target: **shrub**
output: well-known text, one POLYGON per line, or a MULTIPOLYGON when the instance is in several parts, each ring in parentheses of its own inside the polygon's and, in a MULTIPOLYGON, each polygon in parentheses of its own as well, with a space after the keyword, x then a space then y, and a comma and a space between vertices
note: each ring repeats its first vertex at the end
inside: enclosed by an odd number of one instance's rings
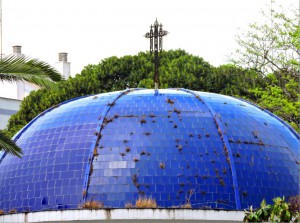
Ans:
POLYGON ((273 199, 274 204, 272 205, 267 205, 265 200, 261 201, 260 208, 256 210, 253 210, 251 206, 249 211, 245 211, 245 216, 243 220, 245 222, 299 222, 300 219, 298 209, 297 211, 291 210, 291 204, 286 202, 284 196, 283 197, 283 198, 278 197, 273 199))

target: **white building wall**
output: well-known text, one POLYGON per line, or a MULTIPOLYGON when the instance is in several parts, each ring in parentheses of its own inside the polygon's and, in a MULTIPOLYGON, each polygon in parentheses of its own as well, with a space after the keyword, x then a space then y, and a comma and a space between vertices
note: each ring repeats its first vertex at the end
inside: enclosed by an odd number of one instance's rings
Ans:
POLYGON ((19 109, 21 102, 21 100, 12 99, 6 98, 1 98, 0 96, 0 130, 1 130, 7 127, 6 126, 11 115, 16 113, 19 109))
POLYGON ((148 223, 184 222, 195 222, 199 223, 204 222, 221 222, 225 223, 234 222, 242 222, 244 215, 244 211, 205 210, 191 209, 100 209, 98 210, 74 210, 52 211, 34 212, 4 215, 0 216, 0 222, 23 223, 41 223, 39 222, 48 223, 69 223, 71 222, 82 223, 111 222, 120 223, 128 222, 143 223, 148 223))

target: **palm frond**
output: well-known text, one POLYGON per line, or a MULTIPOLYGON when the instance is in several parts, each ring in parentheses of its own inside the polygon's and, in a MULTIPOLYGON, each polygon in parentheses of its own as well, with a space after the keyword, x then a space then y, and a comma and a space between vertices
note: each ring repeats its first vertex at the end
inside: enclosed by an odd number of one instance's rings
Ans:
POLYGON ((23 155, 21 148, 16 145, 12 140, 2 133, 0 131, 0 150, 3 150, 8 153, 16 156, 20 158, 21 158, 22 153, 23 155))
POLYGON ((31 59, 27 57, 23 56, 23 57, 13 55, 13 56, 6 57, 0 60, 0 81, 10 81, 8 82, 22 81, 24 80, 35 84, 41 87, 49 88, 53 88, 55 86, 55 82, 63 80, 63 78, 59 72, 46 63, 37 59, 31 59))

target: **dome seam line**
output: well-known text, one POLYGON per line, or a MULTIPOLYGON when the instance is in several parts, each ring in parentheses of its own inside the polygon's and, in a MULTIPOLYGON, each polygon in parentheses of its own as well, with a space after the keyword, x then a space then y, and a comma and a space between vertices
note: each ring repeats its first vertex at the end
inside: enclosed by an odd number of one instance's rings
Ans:
MULTIPOLYGON (((234 97, 235 99, 248 103, 257 108, 267 113, 267 114, 281 122, 284 126, 290 130, 296 137, 296 138, 300 139, 300 137, 298 133, 287 123, 285 122, 279 117, 269 111, 268 110, 261 107, 247 100, 239 98, 234 97)), ((292 154, 295 160, 296 162, 297 160, 296 156, 297 157, 293 152, 294 151, 291 151, 289 147, 287 147, 289 152, 292 154)))
POLYGON ((114 99, 110 102, 108 104, 102 112, 102 114, 97 127, 96 132, 100 133, 96 136, 95 137, 94 143, 91 145, 89 154, 88 159, 87 166, 86 166, 84 179, 83 186, 83 191, 85 191, 85 195, 83 195, 81 203, 81 205, 85 203, 86 201, 89 187, 90 173, 93 162, 95 157, 93 153, 95 148, 99 142, 101 138, 101 132, 103 128, 102 127, 105 119, 111 108, 116 102, 117 100, 126 94, 127 94, 136 90, 142 90, 139 88, 130 88, 132 89, 127 89, 123 91, 116 95, 114 99))
POLYGON ((209 111, 212 115, 214 120, 217 127, 221 129, 221 133, 218 131, 221 139, 224 144, 224 148, 228 149, 227 150, 230 161, 229 165, 231 169, 232 176, 233 182, 234 191, 235 195, 236 209, 240 210, 241 208, 240 198, 239 191, 238 183, 235 165, 233 157, 232 152, 226 133, 222 131, 224 128, 221 122, 213 108, 211 107, 209 103, 204 100, 200 95, 190 90, 182 88, 178 89, 180 90, 193 95, 203 103, 207 107, 209 111))

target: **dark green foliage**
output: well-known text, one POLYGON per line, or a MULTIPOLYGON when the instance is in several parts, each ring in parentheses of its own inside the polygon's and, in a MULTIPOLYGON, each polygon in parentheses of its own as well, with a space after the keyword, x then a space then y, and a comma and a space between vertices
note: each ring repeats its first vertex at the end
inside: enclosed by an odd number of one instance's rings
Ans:
MULTIPOLYGON (((213 92, 218 93, 241 97, 259 104, 278 115, 292 124, 295 129, 299 123, 299 102, 297 102, 298 93, 297 84, 298 82, 287 75, 285 77, 285 81, 281 81, 283 76, 278 74, 269 75, 265 77, 251 70, 247 70, 230 64, 214 67, 199 57, 191 55, 182 50, 172 50, 168 51, 163 51, 160 55, 160 66, 159 70, 160 78, 160 88, 175 88, 179 87, 186 88, 193 90, 213 92)), ((154 88, 153 77, 154 73, 153 56, 146 52, 141 52, 137 55, 118 58, 114 56, 103 60, 98 65, 88 65, 75 77, 59 83, 57 89, 43 89, 33 92, 23 100, 20 111, 11 117, 8 127, 5 131, 8 135, 12 136, 26 124, 41 112, 66 100, 81 96, 126 89, 138 87, 150 88, 154 88)))

